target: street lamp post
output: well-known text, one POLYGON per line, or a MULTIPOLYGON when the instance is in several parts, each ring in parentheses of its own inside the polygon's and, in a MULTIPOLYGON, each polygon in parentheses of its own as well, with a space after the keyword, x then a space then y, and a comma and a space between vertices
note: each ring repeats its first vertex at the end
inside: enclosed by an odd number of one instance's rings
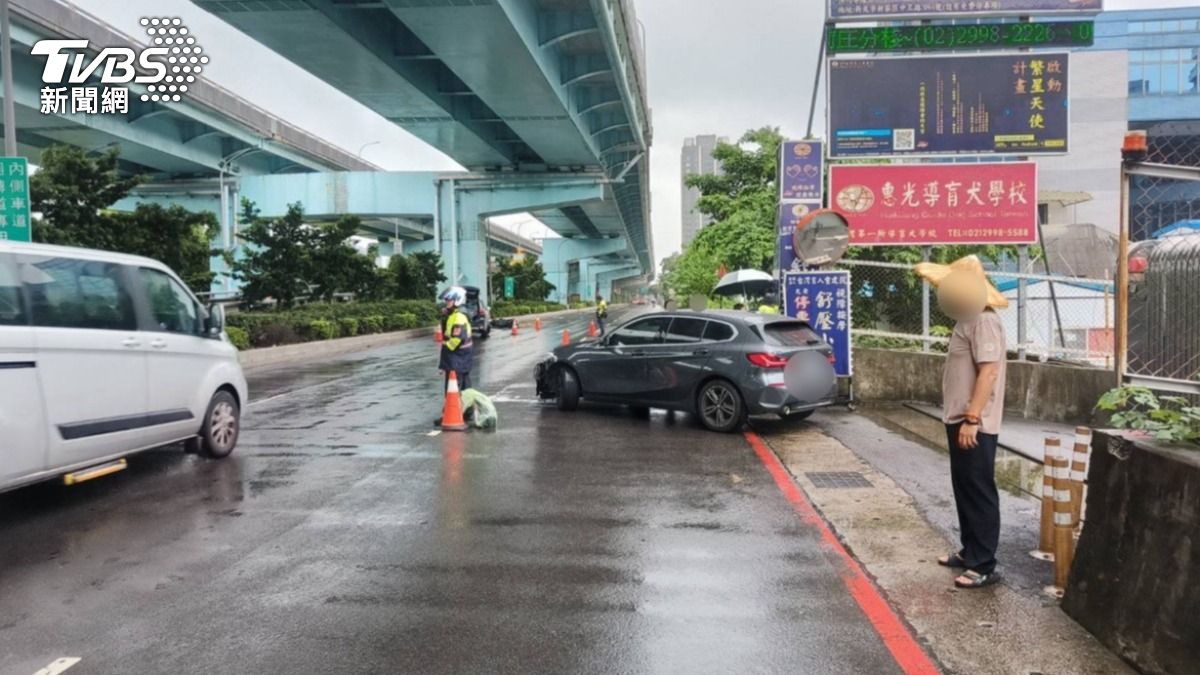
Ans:
MULTIPOLYGON (((361 160, 366 149, 372 146, 382 144, 382 141, 376 140, 365 144, 361 146, 356 156, 361 160)), ((0 2, 4 2, 7 0, 0 0, 0 2)))

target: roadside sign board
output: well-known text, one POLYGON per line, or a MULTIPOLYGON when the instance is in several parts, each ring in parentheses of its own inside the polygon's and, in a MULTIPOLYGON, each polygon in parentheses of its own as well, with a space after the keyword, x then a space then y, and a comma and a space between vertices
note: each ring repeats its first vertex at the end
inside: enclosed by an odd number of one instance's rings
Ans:
POLYGON ((965 18, 995 16, 1058 15, 1099 14, 1103 9, 1103 0, 837 0, 828 0, 828 19, 837 22, 864 22, 882 19, 943 19, 955 17, 965 18))
POLYGON ((944 156, 964 154, 1063 154, 1069 151, 1069 54, 1064 52, 867 58, 839 58, 830 60, 828 83, 830 156, 838 158, 914 156, 944 156))
POLYGON ((780 201, 820 201, 822 197, 824 174, 823 143, 819 141, 786 141, 781 146, 780 171, 780 201))
POLYGON ((812 213, 821 209, 821 200, 798 202, 785 202, 781 203, 778 210, 779 220, 778 230, 779 246, 779 262, 780 268, 784 273, 800 269, 794 249, 794 235, 798 224, 812 213))
POLYGON ((846 217, 850 227, 850 243, 857 246, 963 244, 1032 244, 1037 242, 1037 165, 1033 162, 955 163, 892 165, 843 165, 830 167, 831 206, 846 217))
POLYGON ((851 341, 851 280, 849 271, 838 270, 834 271, 806 271, 786 274, 784 278, 786 313, 789 317, 804 321, 832 347, 835 358, 835 372, 840 377, 850 377, 853 372, 851 341))
POLYGON ((511 276, 506 276, 504 279, 504 294, 506 299, 512 299, 515 294, 515 278, 511 276))
POLYGON ((28 179, 28 163, 25 157, 2 157, 0 161, 0 239, 28 242, 32 241, 31 228, 31 212, 28 179))
POLYGON ((844 27, 830 27, 827 33, 827 52, 831 54, 856 53, 884 54, 894 52, 1037 48, 1056 47, 1060 48, 1087 47, 1094 45, 1094 21, 1080 22, 1002 23, 906 26, 844 27))

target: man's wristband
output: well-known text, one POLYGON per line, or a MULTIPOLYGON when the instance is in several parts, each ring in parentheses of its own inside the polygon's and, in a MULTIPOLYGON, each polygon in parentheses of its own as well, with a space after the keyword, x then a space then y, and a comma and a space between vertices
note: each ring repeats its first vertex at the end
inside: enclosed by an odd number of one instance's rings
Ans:
POLYGON ((980 417, 975 415, 968 414, 964 416, 964 423, 971 426, 980 426, 981 422, 980 417))

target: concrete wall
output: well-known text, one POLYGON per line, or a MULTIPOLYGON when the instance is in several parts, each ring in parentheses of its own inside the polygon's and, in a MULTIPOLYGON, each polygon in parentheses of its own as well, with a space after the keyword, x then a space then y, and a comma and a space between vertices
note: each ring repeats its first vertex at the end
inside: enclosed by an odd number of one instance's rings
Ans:
POLYGON ((1143 673, 1180 675, 1197 672, 1200 662, 1200 498, 1200 449, 1170 448, 1143 442, 1129 442, 1119 435, 1098 433, 1094 436, 1088 481, 1087 518, 1077 549, 1062 609, 1143 673))
MULTIPOLYGON (((1070 424, 1091 423, 1095 404, 1103 394, 1115 385, 1115 377, 1111 371, 1049 364, 1009 362, 1005 408, 1026 418, 1070 424)), ((945 355, 875 349, 855 348, 854 353, 854 382, 856 398, 863 402, 920 402, 939 405, 943 402, 941 385, 945 355)))

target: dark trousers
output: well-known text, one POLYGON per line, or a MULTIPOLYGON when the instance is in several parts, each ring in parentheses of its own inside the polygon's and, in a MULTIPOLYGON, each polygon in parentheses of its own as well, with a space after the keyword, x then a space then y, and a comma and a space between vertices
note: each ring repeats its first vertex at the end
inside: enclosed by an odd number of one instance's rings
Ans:
POLYGON ((605 333, 605 317, 597 316, 596 320, 598 328, 599 334, 602 337, 605 333))
POLYGON ((962 424, 946 425, 950 453, 951 477, 961 534, 961 555, 968 569, 985 575, 995 570, 1000 528, 999 496, 995 480, 995 463, 998 435, 978 433, 978 447, 967 451, 958 446, 958 434, 962 424))
MULTIPOLYGON (((452 371, 455 372, 460 392, 471 388, 470 371, 452 371)), ((449 382, 449 375, 450 371, 447 371, 445 377, 445 389, 448 390, 449 382)))

